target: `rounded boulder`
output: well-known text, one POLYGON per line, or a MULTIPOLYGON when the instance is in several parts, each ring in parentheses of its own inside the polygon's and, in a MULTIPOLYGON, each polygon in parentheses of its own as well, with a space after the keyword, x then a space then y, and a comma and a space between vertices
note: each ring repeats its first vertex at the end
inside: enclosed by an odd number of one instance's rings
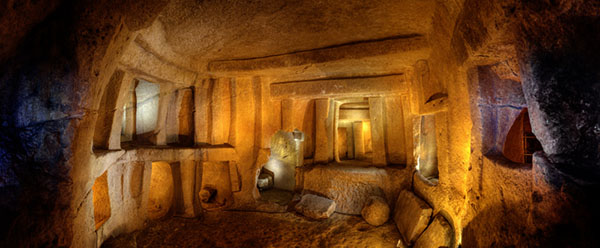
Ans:
POLYGON ((364 218, 366 222, 374 226, 379 226, 387 222, 390 213, 390 209, 386 201, 382 197, 376 196, 370 196, 366 202, 361 212, 362 217, 364 218))

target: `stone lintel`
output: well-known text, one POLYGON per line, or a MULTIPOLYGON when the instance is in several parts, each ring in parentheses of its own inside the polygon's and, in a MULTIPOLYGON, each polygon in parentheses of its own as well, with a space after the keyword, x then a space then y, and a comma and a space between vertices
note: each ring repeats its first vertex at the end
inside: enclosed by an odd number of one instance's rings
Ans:
POLYGON ((256 71, 303 66, 317 64, 322 64, 340 61, 353 60, 361 60, 374 57, 391 56, 395 58, 393 63, 405 65, 412 65, 419 59, 423 59, 429 56, 430 50, 426 38, 418 35, 393 37, 377 40, 361 41, 333 46, 289 53, 255 58, 212 61, 208 65, 208 72, 233 72, 256 71))
POLYGON ((293 98, 317 98, 344 97, 361 96, 359 97, 389 95, 399 95, 407 93, 408 90, 404 75, 400 74, 398 75, 391 75, 368 77, 329 79, 324 79, 301 81, 275 83, 271 84, 270 89, 271 97, 276 99, 293 98))

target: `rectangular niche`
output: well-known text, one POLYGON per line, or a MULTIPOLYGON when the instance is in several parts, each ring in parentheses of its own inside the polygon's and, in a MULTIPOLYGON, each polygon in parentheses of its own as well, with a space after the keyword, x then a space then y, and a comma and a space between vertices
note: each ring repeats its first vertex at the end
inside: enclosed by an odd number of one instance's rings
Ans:
POLYGON ((92 188, 93 198, 94 213, 95 225, 96 230, 102 226, 111 216, 111 210, 109 193, 107 175, 106 170, 101 176, 96 179, 92 188))
POLYGON ((194 139, 194 105, 193 92, 192 88, 180 88, 175 91, 170 98, 169 105, 167 111, 167 124, 166 128, 167 136, 167 142, 169 145, 182 146, 189 146, 193 145, 194 139))
POLYGON ((135 126, 136 130, 135 134, 138 136, 146 136, 151 135, 157 126, 159 103, 160 88, 159 84, 149 82, 143 80, 139 80, 137 85, 135 89, 136 101, 136 124, 135 126))
POLYGON ((128 91, 123 108, 122 124, 121 131, 121 143, 126 142, 130 142, 138 144, 151 144, 155 143, 153 139, 156 139, 156 130, 158 125, 158 121, 160 98, 160 84, 149 82, 142 79, 136 79, 136 82, 128 91))
POLYGON ((339 101, 343 102, 339 107, 337 119, 337 135, 335 143, 337 147, 337 155, 340 160, 356 160, 369 161, 372 157, 372 150, 370 112, 370 107, 366 99, 367 98, 357 98, 355 99, 342 99, 339 101))
POLYGON ((168 214, 171 209, 174 197, 174 183, 171 164, 163 161, 152 162, 151 179, 149 193, 148 204, 147 208, 148 218, 153 220, 161 218, 168 214))

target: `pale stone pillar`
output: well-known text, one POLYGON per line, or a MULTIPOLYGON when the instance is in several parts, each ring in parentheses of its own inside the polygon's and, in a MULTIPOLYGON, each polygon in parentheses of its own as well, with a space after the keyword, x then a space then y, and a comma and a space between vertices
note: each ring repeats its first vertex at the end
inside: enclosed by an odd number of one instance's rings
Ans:
POLYGON ((372 164, 376 166, 383 166, 387 165, 386 156, 384 126, 384 118, 383 111, 384 113, 383 99, 380 97, 373 98, 369 98, 369 109, 371 124, 371 134, 373 153, 373 159, 372 164))
POLYGON ((355 159, 360 160, 364 159, 365 157, 364 136, 363 129, 363 125, 362 121, 355 121, 352 126, 353 127, 354 147, 354 155, 355 159))
POLYGON ((295 165, 296 167, 300 167, 304 165, 304 148, 305 134, 299 130, 297 129, 296 129, 292 132, 294 136, 296 155, 296 161, 295 165))
POLYGON ((181 216, 191 218, 195 217, 197 214, 195 211, 194 199, 197 195, 195 190, 196 170, 196 162, 193 160, 185 160, 180 162, 180 176, 181 180, 182 200, 183 206, 179 209, 183 211, 179 213, 181 216))
POLYGON ((413 115, 411 112, 411 107, 409 99, 407 96, 402 96, 403 113, 405 138, 406 165, 411 166, 415 165, 414 152, 414 143, 413 124, 413 115))
POLYGON ((128 90, 133 82, 133 76, 129 73, 117 69, 112 76, 102 96, 101 105, 98 111, 98 116, 94 133, 94 147, 97 148, 113 150, 120 149, 121 132, 123 117, 123 107, 126 103, 128 90))
POLYGON ((179 123, 178 112, 179 112, 183 96, 179 90, 172 93, 170 99, 167 99, 168 103, 167 109, 166 128, 165 126, 166 134, 166 144, 174 143, 178 142, 179 127, 179 123))
POLYGON ((330 107, 330 103, 329 99, 319 99, 315 101, 315 146, 314 163, 328 163, 330 155, 329 156, 328 133, 328 128, 327 124, 329 113, 330 107))
POLYGON ((179 144, 183 144, 187 146, 194 144, 194 117, 193 92, 192 88, 187 87, 178 90, 178 99, 180 95, 181 97, 178 101, 177 114, 176 118, 177 118, 178 131, 177 136, 177 141, 179 144))
POLYGON ((386 149, 389 159, 388 163, 395 164, 405 164, 406 162, 405 135, 404 114, 403 115, 404 106, 402 105, 402 101, 400 97, 386 97, 385 100, 385 125, 386 149))
POLYGON ((130 141, 134 140, 136 121, 136 107, 135 109, 136 101, 135 88, 136 80, 132 78, 129 86, 125 88, 126 93, 124 106, 124 111, 125 111, 124 115, 125 119, 124 124, 126 124, 122 127, 121 142, 130 141))
MULTIPOLYGON (((130 73, 125 72, 120 84, 119 90, 118 97, 115 104, 115 111, 113 116, 111 129, 108 144, 109 142, 108 148, 109 150, 120 149, 121 139, 121 134, 123 126, 123 115, 124 107, 129 100, 130 92, 129 90, 135 83, 134 75, 130 73)), ((126 127, 130 127, 132 132, 135 124, 132 120, 131 124, 128 122, 126 122, 126 127)), ((132 114, 130 118, 135 119, 135 116, 132 114)))
POLYGON ((334 101, 334 106, 333 111, 334 109, 333 122, 333 126, 332 124, 333 131, 333 135, 331 140, 332 142, 333 148, 333 152, 334 156, 333 159, 338 162, 342 162, 341 161, 339 157, 339 146, 337 143, 339 142, 338 137, 339 115, 339 111, 341 104, 340 102, 336 101, 334 101))
POLYGON ((157 122, 155 130, 156 135, 153 141, 155 145, 167 145, 167 132, 166 128, 168 107, 172 97, 173 98, 172 85, 163 83, 164 84, 160 84, 160 89, 157 122))

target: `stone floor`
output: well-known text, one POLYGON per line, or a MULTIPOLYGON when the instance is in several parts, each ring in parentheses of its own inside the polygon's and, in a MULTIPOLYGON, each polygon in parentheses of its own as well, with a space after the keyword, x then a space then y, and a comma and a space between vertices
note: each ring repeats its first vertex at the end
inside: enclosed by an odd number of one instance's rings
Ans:
POLYGON ((285 205, 286 207, 291 200, 292 200, 293 196, 293 192, 274 188, 272 189, 271 189, 260 192, 261 196, 261 199, 267 201, 274 202, 280 205, 285 205))
POLYGON ((149 223, 146 229, 107 240, 101 247, 395 247, 400 236, 393 222, 389 221, 380 227, 375 227, 368 224, 359 216, 353 216, 334 213, 329 219, 321 221, 314 221, 290 212, 284 213, 241 212, 236 211, 224 211, 220 212, 207 212, 199 219, 170 218, 149 223))

